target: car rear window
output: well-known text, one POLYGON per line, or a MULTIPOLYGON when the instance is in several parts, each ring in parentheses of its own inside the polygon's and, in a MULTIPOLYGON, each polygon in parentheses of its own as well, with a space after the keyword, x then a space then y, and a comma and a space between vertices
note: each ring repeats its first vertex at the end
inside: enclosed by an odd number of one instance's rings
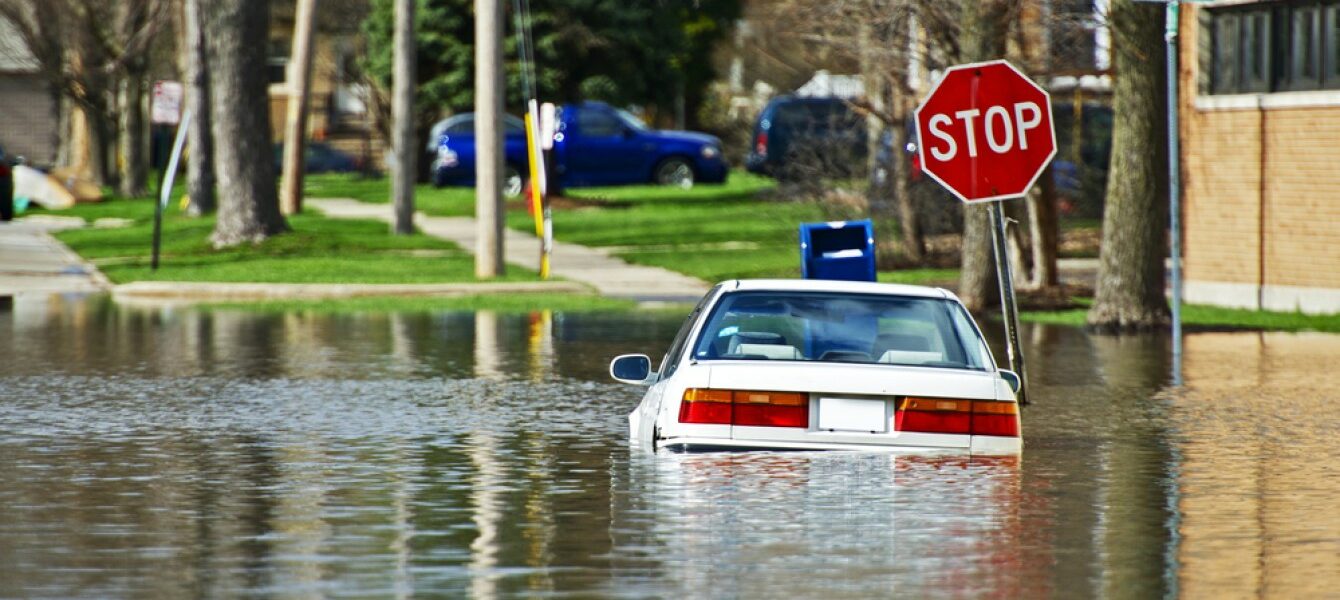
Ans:
POLYGON ((865 363, 984 370, 991 364, 987 349, 976 327, 958 303, 946 299, 870 294, 747 291, 727 294, 717 303, 693 350, 697 360, 769 360, 865 363))
POLYGON ((854 113, 841 101, 791 101, 778 104, 772 118, 773 123, 801 132, 808 131, 821 131, 851 127, 860 124, 854 113))

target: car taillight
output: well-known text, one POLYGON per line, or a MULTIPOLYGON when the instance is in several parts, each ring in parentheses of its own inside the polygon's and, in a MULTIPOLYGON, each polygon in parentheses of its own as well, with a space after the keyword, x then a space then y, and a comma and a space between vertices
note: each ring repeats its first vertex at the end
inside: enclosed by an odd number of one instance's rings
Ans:
POLYGON ((895 414, 895 430, 902 431, 1019 437, 1018 405, 1013 402, 964 400, 935 398, 906 397, 901 401, 895 414))
POLYGON ((10 167, 6 164, 0 161, 0 177, 9 177, 11 174, 10 167))
POLYGON ((684 392, 679 417, 680 423, 715 424, 773 427, 808 427, 809 422, 807 394, 784 392, 724 390, 691 388, 684 392))
POLYGON ((762 131, 757 134, 755 149, 756 154, 763 156, 767 156, 767 150, 768 134, 766 131, 762 131))

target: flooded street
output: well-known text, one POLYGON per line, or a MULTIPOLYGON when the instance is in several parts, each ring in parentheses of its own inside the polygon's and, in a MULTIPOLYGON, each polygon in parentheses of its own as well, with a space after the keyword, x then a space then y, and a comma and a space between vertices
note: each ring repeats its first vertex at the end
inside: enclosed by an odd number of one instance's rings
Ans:
POLYGON ((1185 389, 1168 392, 1167 337, 1091 337, 1073 328, 1024 324, 1034 404, 1024 411, 1025 452, 1019 459, 936 458, 838 452, 649 454, 628 446, 626 418, 642 389, 613 383, 606 372, 610 357, 627 351, 662 356, 684 315, 671 311, 605 313, 277 314, 121 307, 103 298, 26 297, 0 308, 0 597, 594 597, 890 597, 1333 597, 1340 574, 1340 469, 1337 464, 1340 335, 1200 332, 1186 337, 1185 389))

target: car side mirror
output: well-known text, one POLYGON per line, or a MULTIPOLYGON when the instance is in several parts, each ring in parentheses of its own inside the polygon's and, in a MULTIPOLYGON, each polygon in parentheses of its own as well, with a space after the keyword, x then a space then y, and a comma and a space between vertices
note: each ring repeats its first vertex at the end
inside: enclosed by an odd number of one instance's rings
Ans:
POLYGON ((999 369, 998 372, 1001 378, 1005 380, 1015 394, 1019 393, 1022 386, 1022 382, 1020 376, 1015 372, 1005 369, 999 369))
POLYGON ((651 360, 647 355, 639 354, 619 355, 611 361, 610 368, 610 373, 613 379, 620 382, 637 385, 650 385, 656 382, 656 375, 651 372, 651 360))

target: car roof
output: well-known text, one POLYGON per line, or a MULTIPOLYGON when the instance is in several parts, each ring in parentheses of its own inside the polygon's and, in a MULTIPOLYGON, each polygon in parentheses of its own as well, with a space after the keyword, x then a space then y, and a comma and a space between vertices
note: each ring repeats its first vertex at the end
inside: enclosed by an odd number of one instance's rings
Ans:
POLYGON ((774 97, 770 102, 778 104, 789 103, 829 104, 837 103, 846 104, 846 100, 840 97, 834 96, 800 96, 787 94, 774 97))
POLYGON ((725 291, 799 291, 876 294, 952 299, 958 301, 957 296, 945 289, 901 284, 851 281, 804 279, 747 279, 726 281, 721 284, 725 291))

